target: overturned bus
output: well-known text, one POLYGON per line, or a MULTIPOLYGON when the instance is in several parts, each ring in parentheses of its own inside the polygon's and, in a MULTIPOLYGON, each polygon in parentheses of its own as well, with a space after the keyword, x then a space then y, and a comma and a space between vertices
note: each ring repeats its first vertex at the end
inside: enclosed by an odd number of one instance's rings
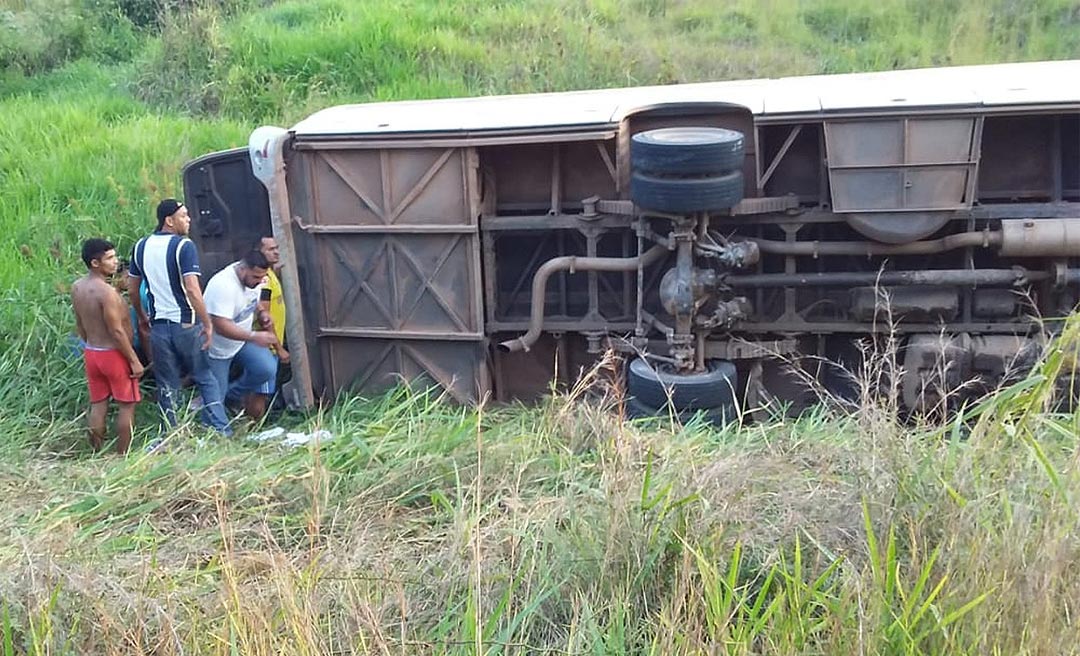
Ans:
MULTIPOLYGON (((272 231, 282 246, 288 339, 293 355, 292 401, 304 406, 349 389, 367 393, 419 377, 438 384, 459 400, 527 398, 547 391, 553 376, 569 376, 610 348, 627 354, 627 384, 636 413, 656 412, 668 401, 679 411, 721 411, 770 398, 799 403, 806 388, 790 371, 789 363, 855 362, 855 341, 887 330, 901 342, 903 404, 914 409, 924 402, 934 370, 993 387, 1076 303, 1080 250, 1080 84, 1080 60, 525 95, 340 106, 318 112, 290 129, 259 128, 247 148, 208 155, 186 165, 183 186, 208 271, 232 261, 255 237, 272 231)), ((831 367, 803 368, 830 386, 831 367)))

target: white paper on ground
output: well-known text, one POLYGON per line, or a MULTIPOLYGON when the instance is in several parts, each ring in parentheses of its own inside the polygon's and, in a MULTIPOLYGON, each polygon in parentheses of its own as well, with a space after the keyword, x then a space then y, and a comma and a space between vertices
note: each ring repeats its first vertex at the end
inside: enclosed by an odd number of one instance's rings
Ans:
POLYGON ((250 441, 264 443, 278 441, 284 446, 293 448, 305 445, 313 441, 324 442, 332 440, 334 436, 331 432, 325 429, 319 429, 309 433, 301 432, 287 432, 284 428, 274 427, 246 437, 250 441))

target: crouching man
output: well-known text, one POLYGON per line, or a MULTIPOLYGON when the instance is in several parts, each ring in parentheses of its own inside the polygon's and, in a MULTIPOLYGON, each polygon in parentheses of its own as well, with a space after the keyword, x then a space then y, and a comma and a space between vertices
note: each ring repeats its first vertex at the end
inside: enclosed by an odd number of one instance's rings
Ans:
POLYGON ((280 345, 273 332, 252 330, 253 321, 260 299, 261 288, 266 277, 269 263, 264 255, 257 251, 251 251, 242 259, 226 267, 211 278, 204 293, 205 301, 213 326, 213 334, 209 355, 211 369, 225 393, 226 404, 242 406, 246 415, 257 422, 265 413, 269 397, 274 393, 278 359, 270 349, 280 345), (230 383, 229 376, 234 363, 240 371, 239 376, 230 383))
POLYGON ((131 440, 135 405, 141 398, 138 383, 145 370, 132 346, 132 328, 127 316, 127 304, 107 280, 118 271, 119 263, 114 246, 103 239, 89 239, 82 246, 82 258, 87 267, 88 273, 72 285, 71 294, 79 337, 83 340, 85 367, 90 396, 89 435, 94 450, 100 450, 104 440, 109 399, 118 403, 116 451, 122 454, 127 452, 131 440))

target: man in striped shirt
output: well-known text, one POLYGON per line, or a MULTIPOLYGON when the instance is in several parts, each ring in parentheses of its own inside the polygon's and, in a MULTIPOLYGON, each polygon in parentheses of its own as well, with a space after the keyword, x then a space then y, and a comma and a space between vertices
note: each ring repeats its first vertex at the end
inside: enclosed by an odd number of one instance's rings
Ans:
POLYGON ((191 221, 186 206, 174 199, 164 199, 157 206, 157 228, 154 233, 139 240, 134 248, 129 269, 128 287, 130 300, 142 325, 149 324, 150 339, 154 357, 153 366, 158 388, 158 403, 166 420, 172 427, 177 424, 175 405, 181 385, 181 371, 190 372, 203 399, 200 421, 224 434, 231 435, 223 403, 223 393, 210 367, 207 350, 210 346, 213 328, 204 303, 199 281, 200 272, 196 245, 187 237, 191 221), (139 295, 139 284, 146 278, 148 307, 144 307, 139 295))

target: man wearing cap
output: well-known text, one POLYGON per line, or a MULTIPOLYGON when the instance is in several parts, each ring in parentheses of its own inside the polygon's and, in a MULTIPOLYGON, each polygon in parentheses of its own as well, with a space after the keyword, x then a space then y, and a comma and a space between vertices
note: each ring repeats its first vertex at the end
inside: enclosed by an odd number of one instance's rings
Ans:
POLYGON ((177 424, 175 409, 182 371, 190 372, 202 397, 201 422, 224 434, 231 435, 223 404, 223 394, 210 367, 207 350, 210 346, 213 330, 199 284, 200 271, 196 246, 188 237, 191 220, 186 207, 179 201, 170 198, 161 201, 157 208, 157 228, 154 233, 139 240, 133 249, 128 280, 129 298, 143 327, 148 324, 154 359, 154 372, 158 387, 158 403, 166 420, 172 427, 177 424), (142 302, 138 288, 144 278, 147 284, 147 307, 142 302))

